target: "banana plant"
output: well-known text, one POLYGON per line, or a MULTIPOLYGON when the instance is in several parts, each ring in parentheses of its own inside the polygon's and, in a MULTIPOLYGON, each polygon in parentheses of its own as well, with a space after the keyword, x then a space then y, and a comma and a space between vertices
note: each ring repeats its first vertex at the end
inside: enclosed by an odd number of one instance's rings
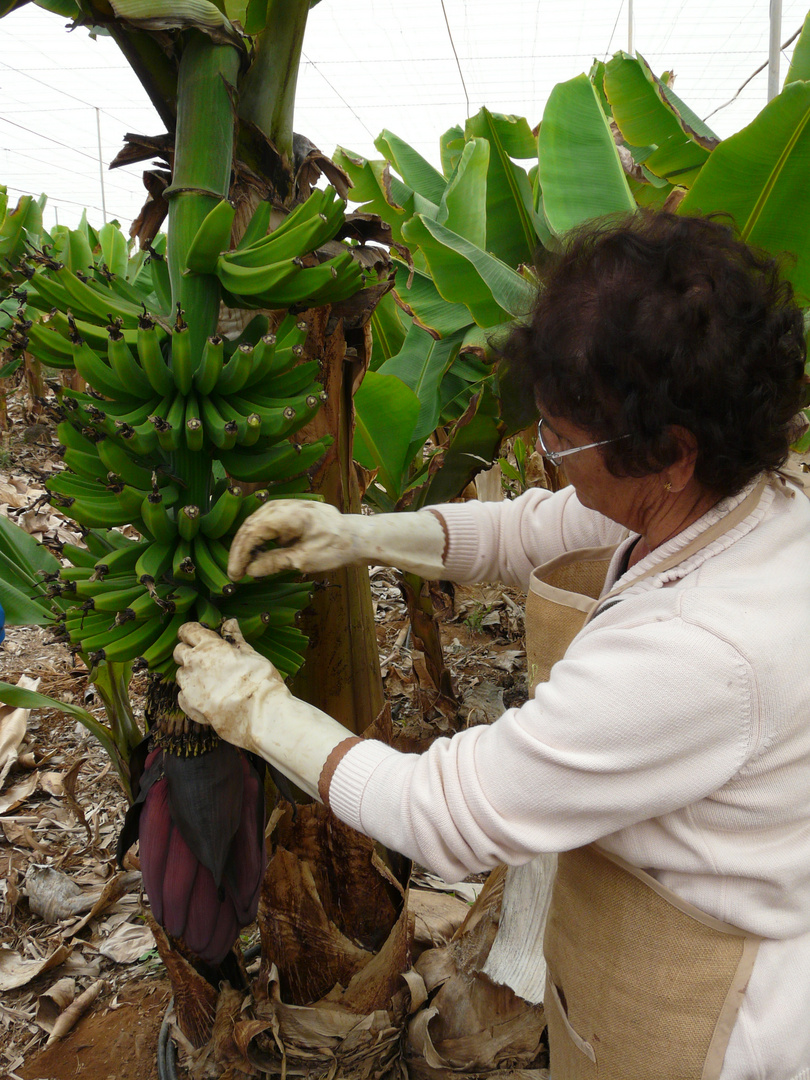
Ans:
MULTIPOLYGON (((117 228, 61 230, 14 247, 4 299, 14 302, 3 340, 12 353, 36 355, 51 369, 73 369, 87 386, 57 389, 58 429, 66 467, 48 481, 49 498, 84 530, 86 548, 68 549, 52 588, 57 624, 90 667, 141 664, 151 671, 147 738, 136 746, 129 766, 133 797, 119 853, 139 836, 141 863, 153 913, 167 932, 167 959, 177 971, 176 941, 214 987, 223 976, 240 985, 243 977, 230 951, 239 929, 254 918, 266 865, 261 764, 190 721, 178 708, 172 655, 179 625, 192 618, 214 628, 235 617, 248 641, 288 676, 300 667, 308 642, 295 620, 301 607, 325 602, 298 576, 231 583, 226 574, 228 541, 245 517, 269 498, 323 492, 347 509, 360 507, 349 482, 351 451, 344 445, 350 365, 344 362, 351 320, 340 307, 365 285, 357 244, 342 241, 346 206, 339 191, 314 187, 322 170, 345 188, 345 176, 309 145, 300 153, 291 132, 295 79, 309 2, 272 0, 227 13, 204 0, 175 4, 121 0, 110 7, 82 0, 77 20, 103 27, 114 37, 140 76, 170 132, 159 144, 171 169, 158 198, 150 200, 137 228, 143 251, 134 256, 117 228), (156 233, 165 215, 169 227, 165 241, 156 233)), ((344 723, 362 729, 381 712, 382 699, 368 585, 353 568, 348 588, 326 595, 331 611, 343 611, 350 633, 337 632, 321 647, 347 652, 348 662, 334 667, 343 682, 354 667, 364 673, 365 699, 345 701, 344 723)), ((198 1025, 194 995, 185 994, 181 1023, 198 1045, 210 1032, 210 1014, 198 1025)), ((308 685, 317 702, 327 666, 316 663, 308 685)), ((355 319, 353 350, 362 368, 362 322, 355 319)), ((121 683, 107 680, 101 693, 114 702, 121 697, 121 683)), ((358 306, 368 311, 384 285, 358 306)))

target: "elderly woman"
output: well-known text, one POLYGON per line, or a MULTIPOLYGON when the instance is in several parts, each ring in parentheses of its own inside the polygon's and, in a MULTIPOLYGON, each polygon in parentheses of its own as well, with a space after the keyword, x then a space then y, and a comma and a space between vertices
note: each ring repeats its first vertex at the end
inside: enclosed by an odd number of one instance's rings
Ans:
POLYGON ((575 235, 545 276, 531 324, 514 331, 507 349, 528 371, 539 413, 538 447, 570 482, 557 493, 533 489, 512 502, 450 504, 410 515, 344 516, 326 505, 291 501, 268 504, 244 525, 231 550, 231 575, 322 570, 351 562, 388 563, 435 579, 506 582, 527 589, 530 699, 495 722, 438 741, 423 755, 404 755, 378 742, 358 740, 320 711, 292 697, 274 669, 227 626, 224 638, 193 623, 183 629, 177 652, 182 707, 225 737, 266 757, 350 824, 453 880, 504 863, 520 866, 542 852, 561 852, 545 941, 549 973, 546 994, 554 1080, 584 1077, 809 1080, 810 1054, 810 501, 781 474, 803 392, 804 341, 801 316, 773 261, 747 248, 719 223, 661 213, 600 224, 575 235))

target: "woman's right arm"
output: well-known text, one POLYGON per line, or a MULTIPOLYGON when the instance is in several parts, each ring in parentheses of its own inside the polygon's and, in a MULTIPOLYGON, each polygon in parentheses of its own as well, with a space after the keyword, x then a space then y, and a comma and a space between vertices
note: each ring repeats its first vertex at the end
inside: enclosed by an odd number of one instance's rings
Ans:
POLYGON ((514 501, 447 504, 411 513, 370 515, 342 514, 330 505, 301 500, 279 500, 266 504, 242 525, 230 549, 229 574, 236 581, 246 573, 261 576, 294 569, 304 572, 320 572, 351 564, 388 564, 426 578, 466 582, 497 581, 526 588, 532 568, 572 548, 599 546, 621 539, 621 527, 579 505, 572 488, 554 494, 535 488, 514 501))

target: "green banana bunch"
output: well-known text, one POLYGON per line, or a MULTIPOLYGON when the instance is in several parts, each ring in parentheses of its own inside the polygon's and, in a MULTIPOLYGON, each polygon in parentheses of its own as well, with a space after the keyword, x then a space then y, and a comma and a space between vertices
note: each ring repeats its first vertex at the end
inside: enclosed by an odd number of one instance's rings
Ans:
POLYGON ((235 307, 276 309, 306 303, 309 307, 349 297, 362 286, 364 280, 359 265, 349 250, 324 262, 307 265, 301 260, 335 237, 344 220, 345 204, 333 188, 315 189, 306 201, 295 207, 273 231, 267 234, 271 209, 269 203, 260 203, 239 245, 228 251, 234 214, 234 207, 225 199, 212 209, 200 225, 187 256, 188 272, 216 274, 226 292, 225 299, 235 307))
MULTIPOLYGON (((291 313, 272 332, 267 315, 258 314, 235 341, 215 335, 196 347, 181 310, 167 320, 166 283, 153 267, 143 294, 124 236, 113 226, 97 233, 61 231, 46 255, 28 247, 13 298, 19 305, 16 319, 2 335, 14 349, 29 349, 49 366, 75 369, 87 383, 87 390, 58 389, 58 434, 64 466, 47 480, 48 498, 84 528, 86 546, 64 545, 60 575, 49 583, 68 641, 89 660, 137 661, 170 678, 178 627, 191 618, 217 628, 224 618, 239 617, 246 636, 269 655, 286 676, 298 669, 306 641, 295 625, 296 614, 308 600, 311 588, 289 575, 267 582, 231 582, 227 575, 228 543, 244 520, 270 497, 307 493, 307 473, 323 455, 329 440, 299 446, 290 438, 313 417, 323 401, 319 361, 305 356, 306 324, 291 313), (239 484, 242 480, 264 486, 248 495, 239 484), (123 526, 134 528, 135 539, 123 535, 123 526)), ((237 248, 229 252, 233 208, 223 202, 204 220, 188 260, 192 272, 207 273, 224 261, 237 279, 256 274, 265 300, 272 285, 275 308, 298 302, 338 281, 357 287, 361 275, 349 251, 322 265, 302 266, 300 258, 335 236, 343 221, 344 204, 333 191, 317 191, 268 235, 272 205, 261 204, 237 248), (285 291, 272 284, 279 263, 284 264, 285 291)))

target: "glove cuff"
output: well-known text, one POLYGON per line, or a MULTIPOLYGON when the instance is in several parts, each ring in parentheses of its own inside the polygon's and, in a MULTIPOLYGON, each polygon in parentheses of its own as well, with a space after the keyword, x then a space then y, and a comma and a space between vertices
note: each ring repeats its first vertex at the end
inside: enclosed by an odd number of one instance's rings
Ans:
POLYGON ((359 736, 351 736, 338 743, 329 754, 322 768, 318 782, 318 792, 322 802, 328 809, 329 805, 329 788, 335 772, 340 762, 348 751, 357 744, 363 741, 359 736))

